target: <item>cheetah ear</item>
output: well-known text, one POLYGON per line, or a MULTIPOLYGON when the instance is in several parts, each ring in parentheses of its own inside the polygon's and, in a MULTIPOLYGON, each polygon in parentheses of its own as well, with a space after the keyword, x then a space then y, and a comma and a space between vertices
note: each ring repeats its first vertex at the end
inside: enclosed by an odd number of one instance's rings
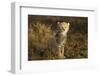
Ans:
POLYGON ((71 23, 67 23, 69 27, 70 24, 71 23))
POLYGON ((60 24, 60 22, 57 22, 57 24, 60 24))

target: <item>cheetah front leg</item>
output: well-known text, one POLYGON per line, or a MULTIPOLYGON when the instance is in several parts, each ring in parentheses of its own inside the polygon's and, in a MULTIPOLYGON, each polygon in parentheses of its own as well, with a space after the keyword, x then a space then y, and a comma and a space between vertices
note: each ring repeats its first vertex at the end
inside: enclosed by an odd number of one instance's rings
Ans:
POLYGON ((60 46, 62 47, 58 47, 58 58, 62 58, 61 59, 65 58, 64 53, 64 46, 60 46))
POLYGON ((65 58, 64 53, 64 46, 62 46, 61 49, 61 57, 64 58, 65 58))

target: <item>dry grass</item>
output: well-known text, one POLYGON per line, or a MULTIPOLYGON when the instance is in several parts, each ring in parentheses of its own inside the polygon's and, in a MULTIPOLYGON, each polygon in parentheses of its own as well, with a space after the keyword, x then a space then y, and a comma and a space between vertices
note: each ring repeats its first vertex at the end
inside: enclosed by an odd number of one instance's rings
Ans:
POLYGON ((52 35, 52 32, 51 27, 46 26, 45 24, 42 24, 38 22, 36 23, 32 23, 29 28, 28 35, 28 41, 29 55, 29 59, 36 59, 34 58, 39 59, 44 58, 44 56, 43 55, 46 50, 48 50, 48 42, 52 35))
POLYGON ((87 49, 88 51, 87 47, 88 43, 87 42, 87 36, 85 34, 77 33, 71 33, 73 34, 69 33, 68 36, 67 41, 65 47, 65 54, 66 58, 74 58, 72 59, 77 58, 87 58, 88 56, 88 54, 87 49))

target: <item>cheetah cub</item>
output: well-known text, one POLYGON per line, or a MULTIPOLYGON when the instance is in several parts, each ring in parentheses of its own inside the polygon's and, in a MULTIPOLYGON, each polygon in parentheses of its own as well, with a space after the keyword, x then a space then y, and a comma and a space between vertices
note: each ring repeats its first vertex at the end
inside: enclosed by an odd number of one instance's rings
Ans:
POLYGON ((56 28, 54 29, 53 36, 49 43, 49 49, 51 56, 52 58, 52 56, 58 59, 61 58, 61 59, 65 58, 64 53, 64 46, 66 42, 67 37, 67 33, 69 29, 70 23, 64 22, 57 22, 56 28))

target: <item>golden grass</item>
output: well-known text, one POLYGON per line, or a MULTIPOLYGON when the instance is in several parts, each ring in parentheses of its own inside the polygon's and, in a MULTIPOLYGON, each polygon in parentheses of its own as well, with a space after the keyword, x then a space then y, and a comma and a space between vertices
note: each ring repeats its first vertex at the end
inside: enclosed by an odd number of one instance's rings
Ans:
MULTIPOLYGON (((53 32, 51 29, 50 25, 51 26, 52 25, 42 23, 40 22, 31 22, 31 23, 28 28, 28 59, 31 60, 41 60, 50 59, 50 57, 48 58, 49 53, 48 50, 48 42, 52 36, 53 32)), ((87 33, 82 34, 81 32, 76 30, 76 32, 68 32, 67 36, 67 40, 65 46, 65 54, 64 52, 66 59, 69 58, 67 59, 71 58, 73 59, 76 58, 87 58, 88 56, 88 52, 86 51, 88 51, 87 47, 88 49, 87 33)), ((53 59, 56 59, 54 56, 53 59)))
POLYGON ((43 53, 45 48, 45 52, 48 48, 48 41, 52 35, 52 32, 51 27, 44 25, 46 24, 42 24, 38 22, 36 23, 34 23, 30 24, 30 26, 28 30, 28 42, 29 54, 33 53, 32 52, 37 54, 37 55, 41 54, 42 51, 43 53))

